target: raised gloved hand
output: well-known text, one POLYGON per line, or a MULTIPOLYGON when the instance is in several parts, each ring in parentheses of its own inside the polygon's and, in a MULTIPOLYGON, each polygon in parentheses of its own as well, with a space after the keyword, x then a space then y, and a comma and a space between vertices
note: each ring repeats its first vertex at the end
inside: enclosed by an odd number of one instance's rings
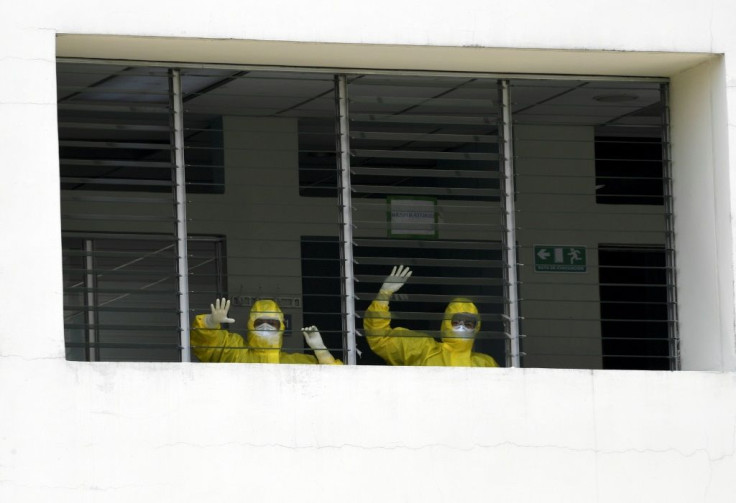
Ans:
POLYGON ((235 320, 227 317, 230 306, 230 301, 225 298, 220 299, 216 299, 214 304, 211 304, 211 313, 205 316, 204 323, 207 328, 214 329, 218 328, 220 323, 234 323, 235 320))
POLYGON ((319 349, 326 349, 326 347, 321 336, 321 335, 316 326, 309 326, 301 329, 304 336, 306 342, 312 350, 319 349))
POLYGON ((408 266, 398 265, 400 266, 394 266, 389 276, 387 276, 379 291, 379 300, 387 300, 406 283, 412 272, 408 266))
POLYGON ((321 336, 321 335, 316 326, 302 327, 302 332, 306 342, 310 348, 314 350, 315 355, 320 364, 330 364, 335 362, 334 358, 326 348, 321 336))

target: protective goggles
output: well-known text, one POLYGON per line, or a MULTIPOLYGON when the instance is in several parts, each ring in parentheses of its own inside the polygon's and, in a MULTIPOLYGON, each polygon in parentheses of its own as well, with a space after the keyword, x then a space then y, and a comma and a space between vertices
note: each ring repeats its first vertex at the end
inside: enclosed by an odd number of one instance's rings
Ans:
POLYGON ((264 323, 269 325, 275 328, 276 329, 280 329, 281 327, 281 323, 279 319, 267 318, 258 318, 254 320, 254 325, 252 326, 257 327, 264 323))
POLYGON ((456 327, 463 325, 469 329, 475 329, 479 321, 479 317, 477 315, 469 313, 457 313, 452 316, 451 321, 451 326, 456 327))

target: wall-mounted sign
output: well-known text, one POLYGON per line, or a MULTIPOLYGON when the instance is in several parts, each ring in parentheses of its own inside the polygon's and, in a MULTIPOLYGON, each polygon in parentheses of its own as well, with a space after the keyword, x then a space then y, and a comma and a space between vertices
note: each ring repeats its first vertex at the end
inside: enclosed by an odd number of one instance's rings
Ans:
POLYGON ((387 197, 388 209, 388 221, 389 237, 398 238, 409 238, 434 239, 438 237, 436 199, 431 197, 397 196, 387 197))
POLYGON ((582 273, 587 272, 587 258, 585 246, 565 245, 534 245, 534 268, 535 272, 567 272, 582 273))

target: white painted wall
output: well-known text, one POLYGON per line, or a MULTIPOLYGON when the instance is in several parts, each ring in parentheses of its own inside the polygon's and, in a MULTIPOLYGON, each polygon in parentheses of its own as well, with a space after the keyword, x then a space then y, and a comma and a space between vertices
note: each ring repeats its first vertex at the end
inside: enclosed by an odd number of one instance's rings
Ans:
POLYGON ((654 501, 668 502, 731 501, 734 488, 734 420, 736 416, 736 385, 733 374, 618 372, 555 370, 345 367, 196 364, 96 364, 49 361, 42 363, 5 357, 0 372, 4 408, 14 412, 3 415, 0 493, 4 501, 294 501, 477 501, 481 500, 577 502, 654 501))
POLYGON ((200 3, 130 1, 110 6, 88 1, 29 2, 0 4, 0 232, 0 302, 4 312, 0 338, 0 501, 256 500, 463 501, 495 498, 510 501, 612 502, 616 501, 731 502, 736 491, 736 383, 734 377, 733 223, 736 132, 736 32, 732 29, 736 3, 724 0, 697 3, 681 0, 574 2, 484 2, 468 0, 439 4, 423 1, 354 3, 277 1, 264 3, 223 0, 200 3), (164 45, 141 39, 113 39, 117 47, 76 38, 63 50, 147 57, 158 52, 189 61, 265 57, 334 63, 354 51, 363 66, 485 68, 592 73, 655 74, 672 77, 672 116, 683 364, 689 369, 728 371, 665 373, 549 370, 258 366, 250 365, 76 363, 63 361, 60 228, 54 70, 56 33, 406 45, 402 47, 301 45, 289 55, 278 52, 285 46, 167 39, 164 45), (705 56, 600 51, 676 51, 724 54, 711 62, 687 69, 705 56), (263 53, 235 51, 239 47, 262 47, 263 53))
MULTIPOLYGON (((680 328, 682 343, 682 364, 685 369, 719 370, 736 368, 733 305, 732 245, 733 241, 733 186, 734 158, 729 159, 729 150, 734 151, 733 116, 727 119, 724 113, 727 109, 726 90, 717 82, 723 82, 724 63, 720 61, 704 64, 675 76, 671 80, 672 126, 673 191, 675 205, 675 227, 677 243, 678 297, 680 305, 680 328), (730 149, 726 143, 730 135, 730 149)), ((733 89, 728 89, 732 101, 736 94, 733 89)), ((734 110, 732 102, 727 108, 734 110)))

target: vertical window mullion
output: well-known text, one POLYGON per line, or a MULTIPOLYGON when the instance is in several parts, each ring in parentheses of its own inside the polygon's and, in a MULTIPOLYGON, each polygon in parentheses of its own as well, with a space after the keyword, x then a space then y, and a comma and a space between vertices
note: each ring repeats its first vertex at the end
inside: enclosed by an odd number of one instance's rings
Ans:
POLYGON ((662 131, 662 154, 664 187, 663 188, 665 215, 665 250, 667 295, 668 323, 670 347, 670 370, 681 370, 681 366, 677 310, 677 304, 676 279, 675 275, 676 267, 674 250, 675 250, 674 214, 672 192, 672 177, 670 143, 669 93, 669 84, 661 84, 661 100, 664 104, 662 131))
POLYGON ((180 71, 176 69, 171 69, 170 76, 173 146, 172 156, 174 163, 174 190, 176 221, 177 263, 179 304, 181 361, 186 362, 191 361, 190 351, 189 316, 189 299, 187 237, 185 168, 184 159, 184 135, 183 106, 180 71))
POLYGON ((507 366, 520 367, 521 363, 519 324, 517 262, 516 230, 515 215, 515 189, 514 184, 511 111, 510 93, 508 80, 502 80, 501 84, 502 110, 502 143, 504 193, 505 243, 506 267, 507 311, 509 330, 509 351, 507 351, 507 366))
POLYGON ((340 208, 340 232, 342 276, 343 284, 342 300, 343 304, 345 345, 347 354, 345 359, 349 365, 357 364, 356 353, 356 324, 353 259, 353 235, 350 169, 350 156, 347 93, 347 77, 339 74, 336 78, 336 87, 338 106, 338 139, 340 179, 339 204, 340 208))

